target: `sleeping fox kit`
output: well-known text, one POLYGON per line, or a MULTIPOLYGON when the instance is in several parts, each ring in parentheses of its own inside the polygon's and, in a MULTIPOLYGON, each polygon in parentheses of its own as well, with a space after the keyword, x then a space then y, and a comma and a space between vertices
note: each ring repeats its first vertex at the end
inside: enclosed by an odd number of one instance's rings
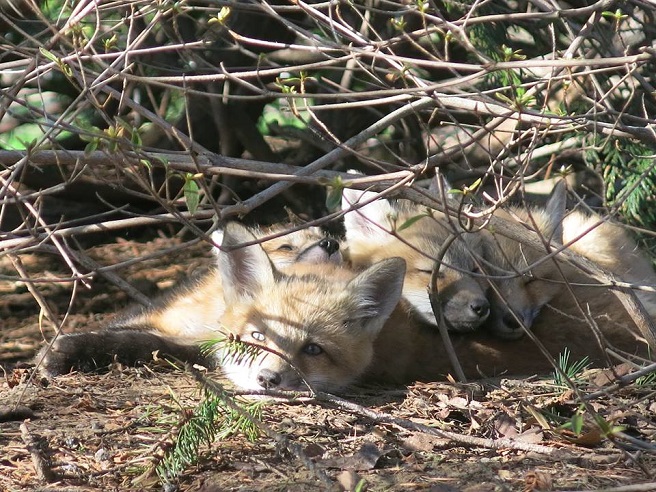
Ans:
MULTIPOLYGON (((566 190, 564 182, 560 182, 555 188, 545 208, 528 208, 514 207, 499 213, 504 217, 527 225, 542 237, 545 245, 542 249, 524 245, 498 234, 488 234, 486 255, 494 275, 506 277, 494 282, 496 288, 490 289, 491 313, 487 327, 495 337, 510 340, 520 338, 525 332, 521 325, 531 330, 552 354, 556 355, 567 347, 574 357, 580 358, 587 355, 596 360, 604 360, 602 347, 605 343, 631 354, 648 351, 646 345, 639 341, 640 335, 629 314, 609 288, 602 285, 571 264, 545 257, 564 244, 572 251, 587 258, 626 282, 641 285, 656 286, 656 276, 649 261, 639 250, 637 245, 620 226, 603 220, 598 216, 577 211, 565 212, 566 190)), ((656 316, 656 293, 638 291, 637 296, 650 316, 656 316)), ((537 349, 526 347, 530 354, 537 349)))
MULTIPOLYGON (((364 203, 374 195, 345 189, 344 202, 348 265, 342 262, 338 243, 310 231, 240 248, 266 234, 230 222, 221 236, 215 236, 216 268, 198 282, 174 291, 157 305, 122 317, 102 332, 62 335, 38 356, 44 372, 50 376, 74 369, 88 370, 108 364, 114 359, 128 363, 149 359, 155 350, 186 361, 218 366, 239 387, 252 390, 274 389, 335 391, 357 381, 400 384, 441 378, 452 371, 428 300, 427 287, 437 256, 453 230, 440 213, 428 214, 409 202, 380 200, 364 203), (249 360, 233 357, 225 348, 210 356, 200 352, 198 342, 221 335, 266 348, 249 360)), ((575 357, 590 356, 603 362, 603 352, 595 342, 584 314, 589 314, 604 340, 632 354, 642 348, 631 332, 632 320, 607 287, 601 287, 573 266, 547 258, 547 244, 555 246, 575 240, 584 230, 591 230, 570 247, 630 282, 656 285, 656 277, 648 261, 619 226, 605 223, 593 228, 600 218, 576 212, 565 215, 565 188, 557 187, 545 208, 514 207, 498 213, 504 218, 525 223, 545 239, 545 248, 528 247, 491 231, 458 234, 439 265, 438 290, 445 321, 466 375, 528 374, 552 368, 520 325, 530 329, 553 356, 569 348, 575 357), (491 276, 493 285, 475 274, 478 264, 491 276)), ((656 314, 654 295, 645 291, 639 295, 651 315, 656 314)))
MULTIPOLYGON (((342 209, 346 212, 344 216, 348 259, 356 269, 368 266, 382 259, 396 256, 404 258, 407 265, 403 294, 408 306, 421 320, 433 325, 437 324, 430 302, 428 291, 432 272, 444 244, 456 226, 448 223, 444 214, 434 211, 429 215, 425 210, 409 201, 401 200, 394 204, 386 199, 375 199, 376 193, 347 189, 343 191, 342 209), (367 203, 359 208, 351 210, 352 206, 367 203)), ((485 291, 486 285, 468 274, 477 271, 477 259, 483 251, 481 234, 461 233, 447 249, 438 267, 437 284, 442 314, 447 327, 454 332, 467 332, 475 330, 488 318, 489 304, 485 291)))

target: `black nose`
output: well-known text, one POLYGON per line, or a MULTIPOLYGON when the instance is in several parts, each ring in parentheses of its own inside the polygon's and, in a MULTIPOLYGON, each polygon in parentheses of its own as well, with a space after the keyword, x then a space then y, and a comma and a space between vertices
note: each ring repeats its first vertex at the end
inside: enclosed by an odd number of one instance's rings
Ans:
POLYGON ((280 385, 281 381, 281 377, 279 373, 272 371, 268 369, 261 369, 257 376, 257 380, 258 384, 264 388, 274 388, 280 385))
POLYGON ((320 247, 326 251, 329 255, 331 255, 339 250, 339 242, 334 239, 328 238, 324 238, 318 243, 320 247))
POLYGON ((477 315, 481 318, 484 318, 488 316, 490 311, 490 307, 489 302, 485 299, 481 298, 472 302, 470 305, 471 310, 477 315))
POLYGON ((503 323, 509 328, 513 330, 518 330, 522 329, 520 324, 513 314, 509 312, 506 312, 503 316, 503 323))

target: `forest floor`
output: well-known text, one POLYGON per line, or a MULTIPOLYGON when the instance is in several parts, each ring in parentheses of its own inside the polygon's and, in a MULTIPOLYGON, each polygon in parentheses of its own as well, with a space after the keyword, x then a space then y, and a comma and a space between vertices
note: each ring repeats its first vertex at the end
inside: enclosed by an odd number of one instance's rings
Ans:
MULTIPOLYGON (((0 282, 0 365, 4 372, 0 385, 0 490, 14 491, 213 490, 268 491, 344 490, 517 491, 548 490, 656 490, 656 382, 653 377, 617 390, 608 384, 608 371, 587 371, 579 377, 579 389, 587 394, 606 388, 608 393, 589 400, 585 408, 574 391, 556 385, 552 376, 488 380, 465 384, 451 382, 423 383, 401 388, 364 388, 339 396, 350 403, 347 409, 340 400, 257 400, 263 404, 261 419, 269 430, 253 440, 237 433, 200 445, 200 459, 163 488, 154 469, 173 441, 180 426, 203 396, 193 375, 156 363, 136 369, 115 365, 105 374, 71 374, 46 380, 36 375, 31 360, 36 352, 53 333, 24 282, 0 282)), ((72 304, 72 285, 63 281, 34 284, 60 317, 71 307, 64 331, 93 329, 129 302, 126 295, 98 276, 89 288, 77 286, 72 304)), ((143 291, 152 293, 169 287, 212 260, 203 244, 164 257, 138 262, 120 271, 143 291)), ((90 255, 101 264, 114 264, 176 245, 177 239, 156 238, 147 242, 123 241, 91 248, 90 255)), ((27 273, 48 280, 66 271, 57 257, 22 255, 21 260, 27 273)), ((0 257, 0 275, 16 275, 10 260, 0 257)))

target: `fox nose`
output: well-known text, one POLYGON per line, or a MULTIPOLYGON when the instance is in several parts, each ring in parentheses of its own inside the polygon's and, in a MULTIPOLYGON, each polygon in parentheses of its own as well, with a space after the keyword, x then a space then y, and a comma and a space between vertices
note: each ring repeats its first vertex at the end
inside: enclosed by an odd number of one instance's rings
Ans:
POLYGON ((334 239, 328 238, 324 238, 318 243, 320 247, 328 253, 328 255, 331 255, 339 250, 339 242, 334 239))
POLYGON ((517 319, 511 314, 513 313, 505 313, 503 316, 503 322, 505 326, 512 330, 521 330, 521 326, 517 319))
POLYGON ((277 372, 272 371, 268 369, 261 369, 258 374, 256 379, 259 385, 266 389, 274 388, 280 385, 281 381, 281 375, 277 372))
POLYGON ((485 299, 481 298, 473 301, 470 305, 471 310, 482 319, 486 318, 489 314, 490 308, 489 302, 485 299))

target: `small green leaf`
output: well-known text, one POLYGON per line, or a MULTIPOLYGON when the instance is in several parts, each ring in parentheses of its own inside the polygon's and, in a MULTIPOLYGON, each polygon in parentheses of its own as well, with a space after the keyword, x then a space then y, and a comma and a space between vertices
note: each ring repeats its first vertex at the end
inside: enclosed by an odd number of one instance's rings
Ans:
POLYGON ((407 26, 407 20, 406 22, 403 16, 399 16, 399 17, 390 19, 390 22, 393 28, 399 31, 405 31, 407 26))
POLYGON ((367 490, 367 483, 365 479, 363 477, 357 484, 354 490, 356 492, 363 492, 367 490))
POLYGON ((66 63, 61 61, 58 65, 61 70, 66 77, 71 78, 72 78, 73 74, 72 68, 66 63))
POLYGON ((576 434, 574 435, 580 436, 583 428, 583 425, 584 421, 583 416, 580 412, 576 412, 571 418, 571 430, 576 434))
POLYGON ((323 183, 328 188, 328 192, 326 198, 326 207, 330 210, 336 210, 340 207, 342 198, 342 191, 345 186, 341 176, 337 176, 331 180, 324 180, 323 183))
POLYGON ((39 50, 42 55, 46 58, 52 62, 59 64, 60 61, 58 57, 51 52, 40 46, 39 50))
MULTIPOLYGON (((464 190, 464 194, 472 193, 473 192, 480 186, 482 182, 482 178, 479 178, 473 182, 471 186, 465 186, 464 190)), ((449 193, 453 193, 453 190, 450 190, 449 193)))
POLYGON ((420 214, 410 218, 407 220, 397 228, 397 232, 399 232, 410 227, 421 219, 428 216, 426 215, 428 214, 420 214))
POLYGON ((496 93, 495 95, 497 99, 498 99, 510 105, 514 104, 514 101, 513 101, 502 93, 496 93))
POLYGON ((221 25, 225 25, 225 24, 231 13, 231 8, 227 6, 224 6, 215 17, 211 17, 208 21, 208 25, 217 24, 221 25))
POLYGON ((96 151, 98 147, 99 142, 98 139, 93 139, 89 141, 89 142, 85 147, 84 152, 85 156, 87 156, 96 151))
POLYGON ((117 36, 115 33, 111 38, 107 39, 106 38, 103 42, 104 49, 106 53, 110 52, 111 50, 117 46, 118 40, 117 36))
POLYGON ((131 142, 134 146, 139 147, 143 146, 142 145, 142 140, 138 130, 136 129, 135 128, 131 134, 131 142))
POLYGON ((184 197, 188 210, 194 215, 199 205, 199 186, 195 181, 193 175, 187 174, 183 188, 184 197))

